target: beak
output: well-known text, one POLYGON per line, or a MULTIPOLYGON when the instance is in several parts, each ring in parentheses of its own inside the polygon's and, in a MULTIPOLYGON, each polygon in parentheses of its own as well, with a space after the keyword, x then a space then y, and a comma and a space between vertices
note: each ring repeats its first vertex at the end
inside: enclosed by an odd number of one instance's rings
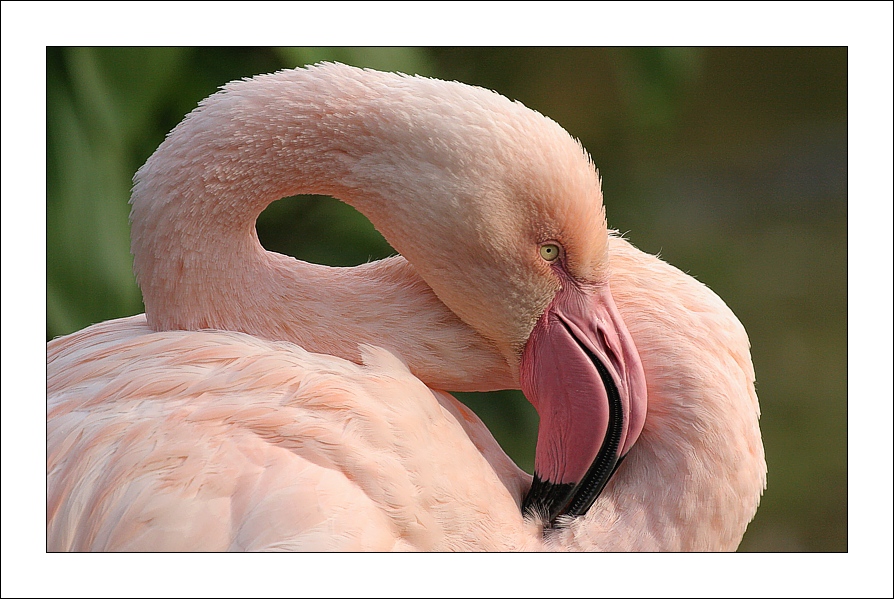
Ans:
POLYGON ((569 283, 556 296, 535 326, 524 348, 521 364, 521 384, 524 394, 537 410, 540 418, 535 460, 534 482, 523 503, 523 512, 540 515, 552 527, 558 517, 583 515, 590 508, 642 431, 647 407, 646 380, 637 350, 615 304, 608 285, 586 288, 569 283))

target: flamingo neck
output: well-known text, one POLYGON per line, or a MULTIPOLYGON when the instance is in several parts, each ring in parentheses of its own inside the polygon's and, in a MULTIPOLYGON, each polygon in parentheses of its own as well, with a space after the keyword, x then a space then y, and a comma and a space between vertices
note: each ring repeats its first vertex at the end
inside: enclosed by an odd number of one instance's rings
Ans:
POLYGON ((328 194, 342 199, 400 237, 400 233, 413 228, 412 211, 400 209, 401 172, 378 169, 378 184, 356 179, 365 158, 382 155, 382 131, 368 131, 369 123, 359 117, 353 99, 341 89, 318 89, 309 97, 306 87, 281 76, 268 76, 235 83, 206 100, 175 129, 137 173, 132 198, 132 248, 135 270, 143 295, 149 325, 157 330, 219 329, 241 331, 267 339, 290 341, 310 350, 359 362, 361 343, 377 345, 393 351, 429 386, 453 390, 486 390, 517 386, 517 374, 493 345, 448 309, 407 261, 398 257, 353 268, 333 268, 305 263, 262 249, 255 230, 256 217, 273 201, 297 194, 328 194))

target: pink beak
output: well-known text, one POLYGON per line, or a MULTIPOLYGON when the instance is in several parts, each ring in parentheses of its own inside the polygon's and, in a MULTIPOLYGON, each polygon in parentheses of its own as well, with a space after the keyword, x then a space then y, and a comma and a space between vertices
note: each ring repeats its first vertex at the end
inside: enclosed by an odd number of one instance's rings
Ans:
POLYGON ((540 419, 535 460, 534 482, 524 502, 523 510, 538 512, 552 525, 558 516, 578 516, 590 508, 642 431, 647 409, 647 390, 642 364, 633 341, 618 311, 608 286, 582 287, 569 280, 535 325, 524 349, 521 364, 521 384, 523 392, 538 412, 540 419))

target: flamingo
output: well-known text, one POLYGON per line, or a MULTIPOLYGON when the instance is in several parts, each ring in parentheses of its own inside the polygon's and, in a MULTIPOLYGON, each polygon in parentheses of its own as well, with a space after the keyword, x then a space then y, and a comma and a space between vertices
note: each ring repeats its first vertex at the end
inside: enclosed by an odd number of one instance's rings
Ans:
POLYGON ((697 280, 634 247, 606 225, 599 174, 582 146, 553 121, 488 89, 327 63, 232 82, 205 100, 177 126, 136 174, 131 203, 133 265, 146 307, 145 314, 103 322, 47 343, 47 544, 50 551, 235 550, 594 550, 629 551, 735 550, 755 513, 767 478, 749 343, 743 327, 723 301, 697 280), (254 221, 270 202, 296 193, 333 195, 365 213, 400 255, 350 268, 316 266, 262 249, 254 221), (540 415, 533 477, 517 467, 474 414, 446 391, 481 391, 520 387, 540 415))

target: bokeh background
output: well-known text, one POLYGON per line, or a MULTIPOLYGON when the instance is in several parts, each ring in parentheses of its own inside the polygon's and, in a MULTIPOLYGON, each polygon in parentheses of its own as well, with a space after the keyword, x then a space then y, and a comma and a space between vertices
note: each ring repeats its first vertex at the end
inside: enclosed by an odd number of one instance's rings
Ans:
MULTIPOLYGON (((133 174, 184 115, 229 80, 325 60, 457 80, 493 89, 556 120, 589 149, 601 173, 609 223, 641 249, 655 254, 707 284, 724 299, 743 322, 751 339, 769 470, 768 487, 740 551, 847 551, 847 48, 155 48, 52 48, 47 48, 47 340, 99 321, 144 311, 131 270, 127 200, 133 174)), ((364 217, 332 198, 289 198, 273 203, 258 220, 258 234, 267 249, 329 265, 353 265, 394 253, 364 217)), ((537 417, 518 391, 460 395, 484 419, 509 454, 526 470, 532 471, 537 417)))

